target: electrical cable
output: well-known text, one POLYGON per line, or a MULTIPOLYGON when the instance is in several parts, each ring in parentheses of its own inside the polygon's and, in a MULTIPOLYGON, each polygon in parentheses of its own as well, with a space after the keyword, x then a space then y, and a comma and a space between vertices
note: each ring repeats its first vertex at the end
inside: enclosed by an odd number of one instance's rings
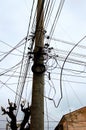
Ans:
MULTIPOLYGON (((18 76, 19 72, 15 72, 18 74, 13 75, 9 74, 5 74, 2 76, 8 77, 9 76, 17 78, 19 77, 19 74, 18 76)), ((31 76, 27 75, 27 80, 29 78, 33 78, 31 77, 32 75, 31 76)), ((13 70, 13 72, 14 72, 14 71, 13 70)))
MULTIPOLYGON (((86 76, 78 75, 65 73, 66 74, 63 73, 64 76, 67 77, 65 76, 72 77, 77 77, 84 78, 85 80, 86 76)), ((57 75, 58 74, 59 75, 61 73, 55 73, 54 71, 53 75, 57 75)))
MULTIPOLYGON (((5 84, 9 81, 16 72, 18 68, 17 66, 16 70, 12 73, 13 74, 9 76, 9 77, 5 82, 5 84)), ((4 86, 2 85, 0 88, 2 88, 4 86)))
POLYGON ((6 58, 10 53, 22 45, 26 43, 21 44, 21 42, 24 42, 22 41, 26 39, 24 38, 12 49, 4 56, 0 59, 0 62, 6 58))
POLYGON ((51 80, 52 86, 49 81, 50 80, 46 81, 48 80, 45 81, 49 83, 47 84, 49 84, 50 88, 48 96, 49 97, 52 87, 54 91, 53 99, 54 98, 56 94, 56 90, 52 81, 51 80))
MULTIPOLYGON (((19 97, 20 95, 8 86, 5 84, 7 83, 5 83, 0 80, 1 84, 2 84, 14 93, 18 95, 19 97)), ((23 97, 22 96, 22 98, 23 98, 23 97)))
POLYGON ((72 90, 80 104, 81 105, 83 106, 83 104, 79 98, 75 91, 69 82, 68 83, 70 86, 72 90))
MULTIPOLYGON (((33 4, 32 5, 30 18, 29 23, 28 29, 27 32, 26 42, 25 43, 23 55, 22 62, 20 70, 20 75, 18 81, 17 90, 16 91, 20 93, 21 96, 19 98, 16 94, 15 99, 15 103, 17 104, 17 108, 16 115, 17 117, 18 112, 21 99, 22 94, 23 92, 24 86, 26 79, 28 71, 28 67, 30 62, 30 57, 27 55, 28 58, 26 59, 26 63, 24 63, 24 57, 26 48, 26 44, 28 41, 28 37, 31 23, 30 22, 31 22, 32 12, 33 12, 34 0, 33 0, 33 4), (21 80, 23 80, 23 84, 20 83, 21 80), (22 79, 21 75, 23 74, 24 77, 22 79), (25 73, 22 73, 23 71, 25 73), (25 65, 25 66, 24 67, 24 65, 25 65), (22 90, 19 90, 20 89, 22 90)), ((32 50, 33 45, 32 43, 31 48, 32 50)))
POLYGON ((53 102, 53 103, 56 109, 59 105, 60 103, 60 99, 56 105, 56 103, 54 99, 46 96, 43 96, 46 98, 53 102))
MULTIPOLYGON (((21 57, 23 55, 19 54, 12 53, 9 55, 20 56, 21 57)), ((9 52, 6 52, 0 51, 1 55, 0 56, 2 56, 8 53, 9 52)))
MULTIPOLYGON (((82 38, 71 50, 68 54, 64 61, 64 62, 61 69, 60 80, 60 88, 61 96, 57 105, 56 105, 54 100, 52 98, 46 97, 50 100, 52 100, 56 108, 58 107, 63 96, 62 91, 62 85, 61 87, 62 83, 61 85, 62 78, 61 80, 62 76, 61 78, 62 74, 62 71, 64 67, 65 62, 66 62, 68 57, 76 46, 82 41, 86 38, 86 36, 82 38)), ((80 83, 80 82, 79 81, 79 83, 80 83)))
POLYGON ((64 67, 65 64, 68 58, 71 53, 75 48, 76 46, 77 48, 78 44, 82 42, 86 37, 85 35, 79 42, 75 44, 66 57, 62 65, 60 76, 60 86, 61 96, 59 101, 59 105, 58 103, 59 106, 61 100, 63 96, 62 91, 62 78, 64 67))
MULTIPOLYGON (((49 37, 51 40, 56 41, 70 45, 74 46, 75 44, 75 43, 68 41, 63 40, 52 37, 48 36, 45 36, 46 38, 49 37)), ((77 47, 84 49, 86 49, 86 46, 82 45, 78 45, 77 47)))
MULTIPOLYGON (((56 0, 53 0, 52 3, 50 4, 50 6, 48 6, 48 9, 47 10, 48 12, 47 12, 47 17, 45 17, 46 19, 45 20, 44 26, 47 29, 51 17, 51 14, 52 14, 55 5, 56 0), (48 10, 49 9, 49 11, 48 10)), ((49 5, 49 4, 48 5, 49 5)))
POLYGON ((44 14, 44 21, 45 21, 48 11, 50 3, 50 0, 47 0, 46 4, 45 2, 44 14))
MULTIPOLYGON (((65 0, 61 0, 56 14, 55 19, 54 18, 53 24, 50 31, 49 36, 50 37, 52 38, 56 25, 61 13, 65 0)), ((51 40, 52 39, 49 39, 49 45, 51 40)))
POLYGON ((25 83, 28 71, 29 61, 30 60, 28 56, 25 62, 23 60, 22 70, 20 72, 19 80, 17 86, 17 91, 19 94, 20 95, 21 95, 19 98, 16 94, 15 99, 15 103, 17 104, 17 108, 16 115, 17 115, 20 103, 21 99, 21 98, 23 91, 23 90, 25 83), (21 82, 22 80, 22 84, 21 82), (21 76, 21 77, 20 78, 20 76, 21 76))
MULTIPOLYGON (((13 49, 14 47, 9 44, 8 43, 1 40, 0 41, 0 42, 8 46, 13 49)), ((18 49, 15 49, 19 52, 21 53, 23 52, 18 49)))
POLYGON ((68 95, 67 92, 66 87, 63 88, 65 88, 66 100, 69 110, 70 113, 70 104, 68 99, 68 95))
MULTIPOLYGON (((74 53, 74 52, 70 55, 72 56, 81 58, 79 57, 83 58, 86 58, 86 55, 79 53, 74 53)), ((60 56, 60 53, 63 54, 67 55, 68 53, 69 52, 61 49, 54 49, 60 56)))
POLYGON ((0 76, 2 76, 10 71, 19 65, 20 65, 21 61, 20 62, 10 68, 5 70, 5 71, 0 73, 0 76))
MULTIPOLYGON (((68 58, 66 62, 79 65, 84 66, 86 65, 86 62, 84 61, 77 60, 70 58, 68 58)), ((59 56, 58 57, 58 61, 64 61, 65 57, 59 56)))
MULTIPOLYGON (((81 74, 79 73, 83 74, 81 73, 86 74, 86 72, 82 70, 83 71, 72 69, 64 68, 65 71, 71 72, 75 74, 81 74)), ((62 68, 57 68, 59 69, 63 68, 61 67, 62 68)))
POLYGON ((32 17, 33 9, 35 1, 33 0, 31 11, 30 15, 28 28, 27 35, 27 39, 26 43, 28 41, 28 37, 30 32, 30 28, 32 17))

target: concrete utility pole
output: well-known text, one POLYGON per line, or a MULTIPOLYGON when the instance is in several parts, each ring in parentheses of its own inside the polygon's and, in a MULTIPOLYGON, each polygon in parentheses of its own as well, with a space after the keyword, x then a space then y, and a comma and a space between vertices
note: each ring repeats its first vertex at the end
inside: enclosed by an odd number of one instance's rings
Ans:
POLYGON ((33 78, 32 99, 31 115, 31 125, 30 130, 44 130, 44 96, 43 98, 44 92, 44 75, 45 67, 43 63, 43 56, 42 54, 43 50, 42 52, 44 45, 44 34, 43 19, 43 10, 42 8, 43 0, 38 0, 37 13, 36 33, 35 42, 34 55, 34 63, 32 68, 33 74, 33 78))

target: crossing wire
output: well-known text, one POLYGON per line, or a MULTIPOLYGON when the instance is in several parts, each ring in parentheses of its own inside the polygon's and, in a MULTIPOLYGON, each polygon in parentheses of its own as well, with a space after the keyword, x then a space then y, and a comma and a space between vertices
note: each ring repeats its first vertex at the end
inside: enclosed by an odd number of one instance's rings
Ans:
MULTIPOLYGON (((20 96, 19 97, 16 93, 15 99, 15 102, 17 106, 16 115, 17 117, 18 112, 21 99, 24 87, 27 75, 28 71, 29 63, 30 63, 30 59, 28 55, 27 54, 27 59, 25 56, 26 49, 26 45, 28 41, 30 27, 31 23, 32 15, 34 4, 34 0, 33 1, 31 11, 30 19, 29 20, 29 24, 27 32, 26 40, 25 44, 24 49, 22 60, 22 62, 20 70, 20 75, 18 81, 17 89, 16 92, 18 92, 20 96), (23 83, 20 82, 23 81, 23 83)), ((31 44, 31 50, 33 46, 31 44)))
POLYGON ((22 43, 25 39, 25 37, 14 47, 5 55, 0 59, 0 62, 6 58, 10 53, 11 55, 11 51, 12 52, 16 49, 23 45, 24 44, 26 44, 24 43, 26 42, 22 43))
MULTIPOLYGON (((46 38, 49 37, 51 40, 56 41, 62 43, 63 43, 74 46, 76 44, 74 43, 69 41, 61 40, 63 39, 58 39, 53 37, 47 36, 45 36, 46 38)), ((79 48, 86 49, 86 46, 82 45, 78 45, 77 47, 79 48)))

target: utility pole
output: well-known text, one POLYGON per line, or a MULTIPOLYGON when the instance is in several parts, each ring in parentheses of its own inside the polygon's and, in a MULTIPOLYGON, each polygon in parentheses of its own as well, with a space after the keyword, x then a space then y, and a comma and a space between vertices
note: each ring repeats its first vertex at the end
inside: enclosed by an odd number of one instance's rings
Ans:
POLYGON ((43 60, 43 53, 42 55, 44 44, 44 30, 43 23, 44 25, 43 20, 43 1, 45 0, 38 0, 37 9, 36 29, 35 36, 35 46, 33 54, 34 54, 34 63, 32 67, 33 74, 33 78, 32 93, 32 100, 31 115, 31 123, 30 130, 44 130, 44 77, 45 67, 43 62, 44 58, 43 60))

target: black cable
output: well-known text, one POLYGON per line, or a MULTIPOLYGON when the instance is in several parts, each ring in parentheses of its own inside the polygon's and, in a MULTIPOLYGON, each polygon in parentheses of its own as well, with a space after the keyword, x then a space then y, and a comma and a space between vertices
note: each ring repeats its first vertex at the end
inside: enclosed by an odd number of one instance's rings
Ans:
POLYGON ((17 90, 16 90, 19 94, 20 95, 21 95, 19 98, 16 94, 15 101, 17 105, 17 111, 16 115, 18 113, 19 105, 20 105, 21 97, 23 92, 23 90, 25 83, 28 71, 29 63, 29 59, 30 61, 29 57, 28 57, 25 62, 25 64, 23 60, 22 70, 20 70, 20 74, 17 87, 17 90), (22 84, 21 82, 22 80, 22 84))
POLYGON ((50 0, 47 0, 45 4, 44 13, 44 21, 45 21, 48 11, 50 3, 50 0))
POLYGON ((27 39, 26 43, 28 40, 28 36, 30 31, 30 27, 32 18, 33 9, 35 1, 33 0, 31 11, 30 15, 28 28, 27 35, 27 39))
POLYGON ((48 8, 49 10, 47 14, 47 18, 46 16, 44 27, 47 29, 51 16, 52 13, 55 5, 56 0, 52 0, 52 2, 51 2, 49 7, 48 8))
MULTIPOLYGON (((56 25, 61 13, 65 0, 61 0, 56 14, 55 18, 53 22, 53 24, 50 31, 49 36, 52 38, 56 25)), ((49 45, 50 43, 51 39, 49 39, 49 45)))
MULTIPOLYGON (((19 109, 19 105, 20 105, 21 97, 23 92, 23 88, 24 88, 25 81, 27 76, 28 68, 29 67, 30 59, 28 55, 27 61, 26 61, 26 66, 24 66, 25 65, 25 63, 24 63, 24 55, 25 55, 26 45, 28 41, 28 35, 29 35, 30 25, 31 25, 31 18, 32 18, 33 7, 34 7, 34 0, 33 0, 33 3, 32 2, 31 15, 30 15, 29 26, 28 26, 28 30, 27 30, 27 37, 26 37, 26 42, 25 41, 24 52, 23 52, 22 64, 21 64, 21 68, 20 68, 20 75, 18 80, 17 90, 15 90, 20 93, 20 95, 21 95, 20 97, 17 97, 17 95, 15 96, 15 102, 17 105, 16 117, 19 109), (24 71, 24 77, 23 78, 21 76, 24 71), (20 83, 21 79, 23 80, 23 84, 20 83), (24 69, 24 67, 27 67, 24 69), (19 89, 21 89, 20 91, 19 89), (19 91, 18 90, 19 90, 19 91), (18 99, 17 99, 18 98, 18 99)), ((31 50, 33 46, 33 44, 31 45, 31 50)))

